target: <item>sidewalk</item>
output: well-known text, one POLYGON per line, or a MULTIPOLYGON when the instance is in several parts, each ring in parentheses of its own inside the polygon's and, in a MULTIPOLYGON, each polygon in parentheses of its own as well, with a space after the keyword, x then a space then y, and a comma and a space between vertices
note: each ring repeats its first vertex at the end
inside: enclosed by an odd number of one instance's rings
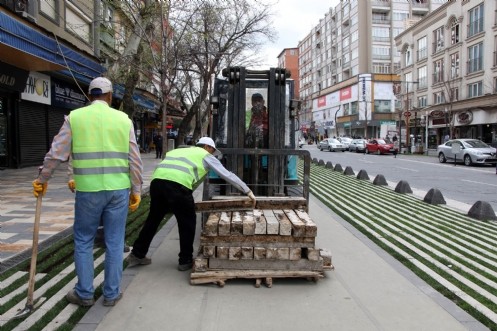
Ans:
MULTIPOLYGON (((0 171, 0 273, 14 265, 30 257, 30 250, 32 246, 33 229, 36 201, 33 195, 31 182, 37 177, 39 167, 29 167, 20 169, 6 169, 0 171)), ((39 235, 39 245, 40 249, 47 247, 53 242, 72 234, 74 196, 67 187, 67 163, 60 165, 53 177, 49 182, 47 192, 43 199, 39 235)), ((152 173, 159 160, 155 158, 155 153, 142 153, 144 172, 143 192, 148 191, 152 173)))
MULTIPOLYGON (((93 306, 73 330, 79 331, 102 330, 183 330, 250 331, 254 330, 269 331, 295 331, 302 330, 325 331, 331 330, 352 331, 362 330, 405 331, 432 330, 443 331, 488 330, 421 280, 392 257, 373 244, 363 235, 317 200, 311 196, 310 203, 310 215, 318 226, 317 247, 331 251, 336 270, 326 272, 326 277, 315 283, 301 279, 275 279, 272 288, 255 288, 253 279, 228 280, 223 288, 213 285, 189 285, 189 272, 177 272, 178 232, 173 218, 156 236, 150 253, 153 264, 124 269, 123 277, 123 297, 117 305, 111 308, 102 306, 100 301, 93 306)), ((201 191, 196 190, 196 200, 201 197, 201 191)))

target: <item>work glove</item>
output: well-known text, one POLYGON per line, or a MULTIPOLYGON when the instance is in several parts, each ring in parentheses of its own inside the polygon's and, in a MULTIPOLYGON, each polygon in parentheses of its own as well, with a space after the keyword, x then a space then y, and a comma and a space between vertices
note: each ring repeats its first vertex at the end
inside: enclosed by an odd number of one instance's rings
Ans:
POLYGON ((141 199, 141 198, 140 194, 131 193, 129 199, 129 211, 134 212, 138 207, 140 203, 141 199))
POLYGON ((256 204, 256 200, 255 196, 252 191, 249 191, 247 194, 247 195, 252 201, 252 208, 255 208, 256 204))
POLYGON ((71 179, 71 180, 68 181, 68 187, 71 191, 73 194, 75 191, 75 181, 71 179))
POLYGON ((43 196, 44 196, 47 190, 47 186, 48 184, 47 182, 43 183, 40 182, 39 179, 35 179, 32 183, 33 187, 33 193, 35 197, 38 197, 40 193, 42 197, 43 196))

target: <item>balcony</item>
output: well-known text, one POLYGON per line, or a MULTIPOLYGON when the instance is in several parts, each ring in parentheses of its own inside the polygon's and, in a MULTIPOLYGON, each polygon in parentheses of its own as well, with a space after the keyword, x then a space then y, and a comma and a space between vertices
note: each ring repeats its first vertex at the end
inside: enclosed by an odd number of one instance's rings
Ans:
POLYGON ((371 0, 371 4, 373 11, 389 11, 391 6, 391 1, 389 0, 371 0))

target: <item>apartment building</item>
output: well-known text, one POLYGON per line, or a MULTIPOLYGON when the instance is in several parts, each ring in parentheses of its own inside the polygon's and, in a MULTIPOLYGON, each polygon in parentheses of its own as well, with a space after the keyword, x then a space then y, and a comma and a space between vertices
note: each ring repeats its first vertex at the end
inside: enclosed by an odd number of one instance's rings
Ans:
POLYGON ((407 130, 421 135, 424 144, 433 149, 446 138, 477 138, 495 146, 497 145, 497 70, 497 8, 496 1, 472 0, 450 1, 430 14, 426 18, 395 37, 396 46, 401 52, 400 72, 401 80, 405 82, 399 89, 399 98, 402 102, 402 108, 412 113, 418 113, 422 123, 403 118, 409 123, 407 130))
POLYGON ((286 48, 277 56, 278 62, 278 68, 285 68, 290 71, 291 76, 290 78, 294 80, 295 85, 294 86, 294 92, 293 99, 300 99, 300 95, 299 93, 300 89, 299 78, 299 70, 298 61, 299 57, 298 48, 286 48))
POLYGON ((398 117, 395 111, 395 96, 393 92, 393 82, 399 79, 396 75, 400 61, 400 55, 395 46, 395 37, 407 28, 447 1, 448 0, 372 0, 368 1, 354 0, 343 0, 335 7, 330 9, 308 35, 298 45, 300 54, 299 60, 301 87, 300 93, 303 104, 301 123, 315 135, 340 135, 377 137, 395 133, 398 117))

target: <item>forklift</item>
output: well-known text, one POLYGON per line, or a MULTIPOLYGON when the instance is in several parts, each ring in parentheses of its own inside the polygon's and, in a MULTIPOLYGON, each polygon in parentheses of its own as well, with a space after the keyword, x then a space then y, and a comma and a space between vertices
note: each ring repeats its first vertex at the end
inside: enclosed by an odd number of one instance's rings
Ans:
MULTIPOLYGON (((298 150, 298 128, 296 116, 299 104, 294 98, 294 81, 290 79, 290 72, 283 68, 272 68, 268 70, 249 70, 243 67, 230 67, 222 70, 223 79, 216 79, 211 100, 213 110, 211 136, 222 153, 225 166, 238 176, 249 186, 256 196, 302 196, 308 201, 310 155, 308 151, 298 150), (307 161, 304 167, 303 185, 299 184, 297 166, 299 157, 307 161)), ((212 172, 204 184, 204 201, 216 194, 227 195, 238 194, 236 190, 232 189, 212 172)))

